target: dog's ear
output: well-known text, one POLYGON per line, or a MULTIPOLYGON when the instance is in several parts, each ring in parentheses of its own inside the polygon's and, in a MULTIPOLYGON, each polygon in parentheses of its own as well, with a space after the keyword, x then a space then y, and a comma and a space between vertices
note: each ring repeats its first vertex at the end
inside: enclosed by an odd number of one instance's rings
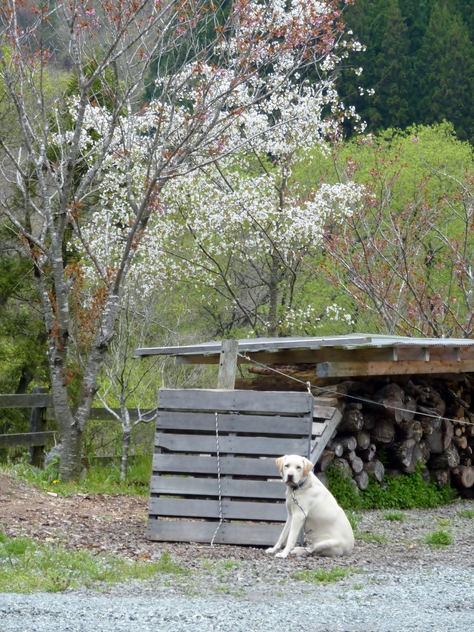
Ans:
POLYGON ((281 457, 280 457, 275 460, 278 470, 281 474, 283 466, 283 462, 284 460, 286 455, 281 457))
POLYGON ((307 476, 313 469, 313 463, 309 460, 307 458, 303 457, 303 463, 304 467, 303 470, 304 476, 307 476))

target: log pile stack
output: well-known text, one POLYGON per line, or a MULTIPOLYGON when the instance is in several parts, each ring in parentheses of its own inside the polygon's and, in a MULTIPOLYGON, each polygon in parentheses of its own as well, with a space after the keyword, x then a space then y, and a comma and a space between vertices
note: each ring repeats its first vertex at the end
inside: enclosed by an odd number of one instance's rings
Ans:
MULTIPOLYGON (((425 465, 424 476, 442 486, 450 484, 462 490, 474 490, 474 386, 466 375, 458 375, 455 379, 426 376, 360 378, 356 380, 319 383, 339 399, 343 413, 342 420, 316 466, 322 479, 327 468, 332 464, 343 469, 361 490, 368 486, 370 473, 381 482, 385 476, 414 472, 420 461, 425 465)), ((271 370, 266 369, 261 387, 256 377, 249 381, 253 390, 271 390, 271 370)), ((285 385, 288 390, 300 390, 297 382, 288 380, 285 385)), ((278 375, 278 387, 283 388, 285 379, 278 375)), ((300 372, 283 367, 295 377, 300 372)), ((304 367, 304 376, 307 380, 310 367, 304 367)), ((243 379, 236 388, 246 387, 243 379)))
POLYGON ((323 474, 333 461, 350 474, 360 489, 365 489, 368 485, 370 472, 381 482, 385 476, 414 472, 420 461, 426 465, 425 473, 439 485, 451 484, 461 489, 468 489, 474 486, 474 413, 470 412, 471 395, 459 384, 454 385, 442 380, 433 381, 409 379, 402 384, 392 381, 372 391, 368 383, 361 382, 356 393, 348 392, 342 420, 335 434, 318 464, 319 471, 323 474), (383 454, 384 467, 379 457, 383 454))

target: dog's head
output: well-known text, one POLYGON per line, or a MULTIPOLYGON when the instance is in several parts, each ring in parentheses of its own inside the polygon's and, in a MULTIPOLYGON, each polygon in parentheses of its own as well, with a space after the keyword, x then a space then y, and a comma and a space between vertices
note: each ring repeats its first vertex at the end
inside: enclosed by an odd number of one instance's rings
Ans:
POLYGON ((286 455, 276 459, 276 463, 284 482, 289 486, 293 487, 298 486, 313 469, 313 463, 306 458, 296 455, 286 455))

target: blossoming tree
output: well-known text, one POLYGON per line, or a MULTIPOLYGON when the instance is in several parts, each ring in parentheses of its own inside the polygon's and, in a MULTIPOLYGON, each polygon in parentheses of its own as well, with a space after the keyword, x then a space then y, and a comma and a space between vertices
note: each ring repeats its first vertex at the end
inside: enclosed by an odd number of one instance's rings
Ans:
MULTIPOLYGON (((195 0, 60 0, 48 3, 31 0, 1 0, 0 5, 0 79, 16 120, 13 131, 4 128, 1 133, 3 191, 1 199, 1 212, 31 260, 48 337, 48 356, 55 413, 63 445, 60 473, 65 481, 79 476, 82 437, 98 385, 98 375, 113 336, 120 300, 134 264, 146 255, 141 246, 147 230, 163 212, 168 201, 166 190, 195 173, 206 174, 212 165, 242 151, 260 137, 270 139, 275 132, 291 129, 289 123, 304 115, 304 109, 279 108, 278 97, 299 84, 301 76, 316 65, 327 75, 344 51, 339 1, 234 0, 225 12, 219 2, 195 0), (83 352, 77 410, 71 413, 69 395, 71 338, 83 352), (68 64, 73 80, 53 98, 44 90, 45 78, 59 59, 68 64), (152 66, 159 68, 151 102, 144 105, 142 98, 152 66)), ((320 89, 330 117, 338 115, 330 82, 320 89)), ((312 95, 306 88, 297 93, 309 101, 312 95)), ((167 265, 160 257, 155 266, 167 265)))

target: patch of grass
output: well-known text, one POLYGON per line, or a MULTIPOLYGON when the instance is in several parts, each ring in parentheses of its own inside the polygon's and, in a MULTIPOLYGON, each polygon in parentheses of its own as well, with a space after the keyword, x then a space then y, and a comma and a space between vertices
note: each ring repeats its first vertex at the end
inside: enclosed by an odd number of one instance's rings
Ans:
POLYGON ((354 532, 357 528, 362 519, 362 515, 354 512, 355 511, 349 511, 345 513, 354 532))
POLYGON ((451 534, 444 530, 440 530, 430 534, 426 536, 425 540, 427 544, 436 548, 441 548, 453 544, 454 540, 451 534))
POLYGON ((230 560, 223 560, 219 563, 220 565, 223 569, 228 569, 230 570, 241 566, 243 564, 242 563, 236 560, 228 559, 230 560))
POLYGON ((359 510, 364 509, 397 509, 432 508, 452 502, 458 494, 449 486, 439 488, 433 482, 426 483, 421 474, 421 465, 412 475, 404 475, 386 479, 381 485, 372 476, 367 490, 359 491, 354 488, 349 479, 343 477, 338 468, 330 467, 326 472, 329 483, 329 488, 340 504, 345 509, 359 510))
POLYGON ((381 535, 370 532, 366 533, 358 532, 356 534, 356 538, 361 540, 365 542, 373 542, 381 544, 386 544, 389 540, 385 535, 381 535))
POLYGON ((462 517, 470 519, 474 518, 474 510, 468 509, 462 509, 457 512, 459 517, 462 517))
POLYGON ((45 491, 65 496, 81 493, 95 494, 100 493, 109 495, 128 494, 149 496, 149 484, 151 472, 151 457, 146 456, 137 458, 131 462, 127 476, 124 480, 120 480, 120 466, 115 464, 101 465, 92 465, 81 480, 71 483, 64 483, 58 479, 58 467, 53 463, 51 467, 43 470, 30 465, 24 461, 2 466, 2 471, 16 478, 41 487, 45 491))
POLYGON ((400 512, 387 512, 384 514, 384 518, 389 521, 400 521, 400 522, 404 520, 404 514, 400 512))
POLYGON ((164 552, 157 561, 153 562, 156 572, 171 575, 190 575, 191 571, 183 567, 177 563, 173 561, 169 553, 164 552))
POLYGON ((438 522, 439 526, 443 527, 444 526, 450 526, 451 524, 451 519, 449 518, 438 518, 438 522))
POLYGON ((38 543, 29 538, 23 537, 10 539, 0 533, 0 592, 11 592, 28 593, 37 591, 56 592, 77 586, 95 587, 98 583, 109 585, 126 581, 147 579, 158 573, 182 573, 187 572, 171 561, 170 555, 163 554, 157 562, 131 561, 112 555, 95 555, 86 551, 73 551, 38 543))
POLYGON ((337 581, 340 579, 347 578, 351 573, 358 572, 362 572, 355 569, 336 567, 331 569, 324 569, 322 568, 315 571, 311 570, 299 570, 292 574, 292 579, 299 581, 304 581, 310 583, 317 584, 321 583, 326 584, 337 581))

